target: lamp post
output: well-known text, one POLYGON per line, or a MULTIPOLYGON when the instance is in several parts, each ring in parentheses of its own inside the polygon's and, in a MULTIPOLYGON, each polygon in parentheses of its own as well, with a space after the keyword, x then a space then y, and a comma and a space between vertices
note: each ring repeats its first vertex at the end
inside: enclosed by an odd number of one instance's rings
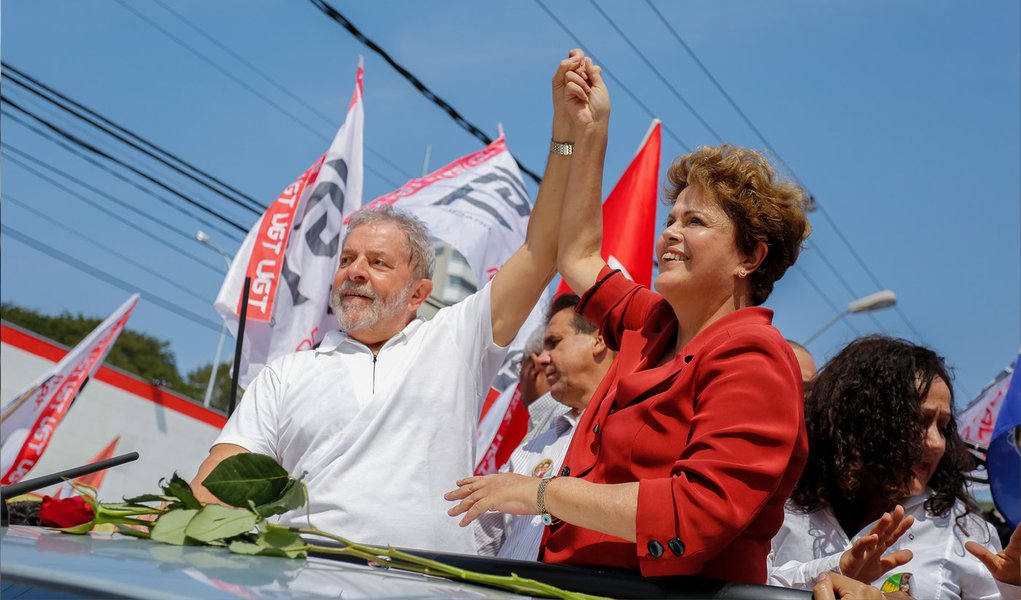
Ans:
POLYGON ((847 308, 836 315, 821 328, 802 343, 806 346, 824 332, 830 327, 849 313, 861 313, 874 311, 893 306, 897 301, 895 293, 891 290, 883 290, 852 301, 848 304, 847 308))
MULTIPOLYGON (((203 402, 204 407, 209 407, 222 351, 223 345, 227 331, 227 326, 225 321, 219 335, 216 352, 206 390, 203 402)), ((232 259, 230 255, 220 247, 213 243, 209 235, 201 229, 196 232, 196 240, 212 249, 224 258, 228 271, 229 271, 232 259)))

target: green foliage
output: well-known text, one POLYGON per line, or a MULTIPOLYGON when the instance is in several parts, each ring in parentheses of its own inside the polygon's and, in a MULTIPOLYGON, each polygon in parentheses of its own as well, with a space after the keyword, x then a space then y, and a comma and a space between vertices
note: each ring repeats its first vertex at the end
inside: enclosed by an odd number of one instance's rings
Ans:
MULTIPOLYGON (((231 379, 232 358, 227 361, 221 363, 216 372, 216 379, 211 397, 210 406, 221 411, 226 412, 229 402, 229 395, 231 379)), ((204 400, 207 387, 212 368, 212 363, 208 363, 192 370, 185 376, 185 394, 198 400, 204 400)))
POLYGON ((275 530, 264 531, 255 536, 253 541, 241 540, 234 540, 229 546, 230 551, 237 554, 284 557, 289 558, 305 558, 308 546, 297 533, 287 530, 273 529, 275 530))
MULTIPOLYGON (((176 364, 176 357, 170 349, 170 343, 126 328, 121 333, 107 357, 106 362, 151 382, 155 382, 192 399, 203 400, 212 368, 212 363, 197 367, 182 377, 176 364)), ((66 312, 57 316, 44 315, 34 310, 17 306, 11 303, 2 303, 0 307, 0 317, 12 323, 69 347, 75 346, 102 322, 102 318, 91 318, 66 312)), ((219 366, 210 405, 215 408, 225 412, 229 401, 231 358, 219 366)))
POLYGON ((198 542, 189 539, 186 533, 187 526, 199 511, 194 509, 183 509, 167 511, 157 519, 151 531, 151 539, 173 545, 194 544, 198 542))
POLYGON ((249 510, 242 508, 235 508, 214 504, 207 504, 190 521, 186 527, 185 533, 187 537, 204 542, 223 540, 250 532, 256 525, 258 516, 249 510))
POLYGON ((257 506, 267 505, 281 500, 290 480, 289 474, 270 456, 252 453, 243 453, 228 457, 215 467, 202 483, 207 490, 226 504, 237 507, 248 507, 250 502, 257 506))
POLYGON ((201 503, 197 500, 192 491, 189 484, 175 472, 172 476, 169 482, 164 483, 165 480, 161 480, 160 484, 166 495, 171 496, 182 503, 185 508, 190 509, 199 509, 202 507, 201 503))

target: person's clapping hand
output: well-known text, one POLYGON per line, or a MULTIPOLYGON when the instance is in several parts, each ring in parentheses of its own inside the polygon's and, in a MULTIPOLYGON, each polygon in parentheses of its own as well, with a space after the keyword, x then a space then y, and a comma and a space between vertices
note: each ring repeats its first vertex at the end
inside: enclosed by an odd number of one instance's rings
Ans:
POLYGON ((905 511, 899 504, 892 512, 883 515, 868 534, 855 541, 851 548, 843 553, 839 562, 841 573, 866 584, 878 579, 885 573, 910 561, 913 555, 910 550, 901 550, 887 554, 883 553, 898 540, 910 527, 914 521, 913 516, 904 517, 905 511))
POLYGON ((968 551, 979 559, 996 579, 1002 582, 1014 585, 1021 585, 1021 524, 1013 533, 1006 547, 1000 552, 995 554, 977 542, 971 541, 967 542, 965 546, 968 551))

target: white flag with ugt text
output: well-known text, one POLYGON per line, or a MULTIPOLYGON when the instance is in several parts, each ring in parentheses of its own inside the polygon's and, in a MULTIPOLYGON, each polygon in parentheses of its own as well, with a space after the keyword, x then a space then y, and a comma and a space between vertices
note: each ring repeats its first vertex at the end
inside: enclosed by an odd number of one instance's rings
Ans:
MULTIPOLYGON (((392 204, 415 215, 426 223, 432 236, 451 245, 467 260, 480 287, 490 280, 524 241, 531 208, 519 169, 502 136, 486 147, 421 178, 409 182, 397 190, 375 200, 371 205, 392 204)), ((476 448, 477 460, 483 460, 494 455, 494 440, 512 403, 503 399, 512 397, 519 378, 519 367, 526 341, 534 329, 542 324, 547 302, 544 294, 511 344, 505 361, 491 385, 490 406, 479 425, 476 448)))
POLYGON ((241 362, 237 381, 245 388, 266 363, 280 356, 316 346, 328 330, 336 328, 336 322, 328 312, 329 290, 337 268, 344 218, 360 206, 363 181, 363 144, 364 110, 362 91, 363 69, 360 62, 357 72, 355 90, 344 122, 326 153, 284 190, 249 232, 235 258, 213 305, 233 334, 237 333, 245 277, 251 277, 241 362))
POLYGON ((5 405, 0 416, 0 484, 7 485, 20 481, 36 464, 46 449, 59 425, 85 382, 95 374, 115 342, 137 303, 139 295, 134 294, 53 367, 38 377, 34 382, 5 405))

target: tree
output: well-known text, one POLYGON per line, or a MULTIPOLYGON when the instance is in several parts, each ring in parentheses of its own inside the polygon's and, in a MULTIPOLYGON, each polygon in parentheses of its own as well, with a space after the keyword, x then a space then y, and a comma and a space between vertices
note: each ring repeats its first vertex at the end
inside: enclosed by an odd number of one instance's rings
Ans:
MULTIPOLYGON (((210 403, 210 407, 226 412, 228 407, 231 378, 232 359, 228 359, 228 361, 220 364, 216 374, 216 378, 210 403)), ((211 362, 189 372, 186 376, 186 385, 190 391, 188 395, 197 399, 204 399, 212 366, 211 362)))
MULTIPOLYGON (((170 342, 124 328, 106 358, 107 363, 180 393, 194 397, 192 388, 181 376, 176 365, 176 357, 169 348, 170 342)), ((80 314, 74 315, 66 311, 58 316, 43 315, 37 311, 3 302, 0 306, 0 317, 12 323, 70 347, 75 346, 101 323, 103 319, 86 317, 80 314)))

